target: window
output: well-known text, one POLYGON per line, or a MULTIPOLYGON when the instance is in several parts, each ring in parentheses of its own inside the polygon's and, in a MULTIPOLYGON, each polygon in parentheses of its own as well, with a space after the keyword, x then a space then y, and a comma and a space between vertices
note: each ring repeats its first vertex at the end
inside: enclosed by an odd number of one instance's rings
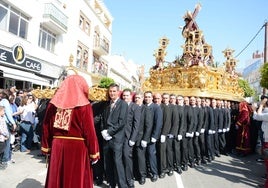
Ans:
POLYGON ((84 17, 80 15, 79 26, 83 31, 84 23, 84 17))
POLYGON ((80 15, 79 21, 79 25, 80 29, 84 31, 86 34, 90 35, 90 20, 87 18, 81 13, 83 15, 80 15))
POLYGON ((100 45, 100 33, 97 31, 95 31, 94 40, 94 47, 99 47, 100 45))
POLYGON ((88 51, 86 50, 84 50, 83 55, 83 61, 82 68, 83 70, 87 70, 88 66, 88 51))
POLYGON ((88 48, 81 44, 79 44, 77 48, 77 52, 76 67, 77 67, 83 70, 87 71, 88 67, 88 56, 89 58, 88 48))
POLYGON ((8 19, 7 13, 8 13, 7 9, 1 6, 1 3, 0 6, 0 29, 2 30, 6 30, 8 21, 7 17, 8 19))
POLYGON ((85 27, 85 32, 88 34, 90 34, 90 26, 89 22, 86 22, 85 27))
POLYGON ((9 28, 9 32, 13 33, 13 34, 17 35, 18 31, 19 21, 19 16, 14 13, 11 12, 10 16, 9 25, 10 25, 9 28))
POLYGON ((16 35, 22 38, 27 39, 28 27, 29 18, 19 11, 9 5, 2 2, 0 2, 0 29, 7 31, 16 35))
POLYGON ((56 34, 55 34, 47 29, 41 26, 40 25, 39 38, 39 44, 38 42, 39 47, 41 47, 51 52, 54 52, 55 48, 56 38, 56 34))
POLYGON ((23 38, 26 38, 26 35, 28 31, 27 32, 28 26, 28 24, 25 20, 21 19, 20 24, 19 36, 23 38))
POLYGON ((80 67, 82 56, 82 47, 80 46, 78 46, 77 50, 77 54, 76 67, 80 67))
POLYGON ((109 41, 105 38, 103 38, 103 47, 108 53, 109 51, 109 41))

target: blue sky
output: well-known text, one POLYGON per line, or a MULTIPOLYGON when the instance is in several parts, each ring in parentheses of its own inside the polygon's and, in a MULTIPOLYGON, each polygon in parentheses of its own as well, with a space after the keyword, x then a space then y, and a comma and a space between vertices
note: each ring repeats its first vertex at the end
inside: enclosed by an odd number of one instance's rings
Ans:
MULTIPOLYGON (((257 33, 265 22, 268 21, 268 0, 205 0, 201 1, 187 0, 103 0, 103 1, 113 17, 112 40, 112 54, 122 55, 128 60, 133 60, 136 64, 145 65, 145 72, 148 72, 150 67, 155 65, 154 51, 159 47, 158 40, 164 36, 170 40, 167 49, 166 61, 173 61, 176 56, 182 56, 182 49, 181 47, 184 43, 184 39, 181 34, 179 27, 184 25, 183 16, 187 10, 193 12, 195 5, 199 2, 202 7, 197 16, 196 21, 199 27, 204 32, 205 41, 212 46, 214 59, 215 62, 223 63, 225 59, 222 52, 225 48, 230 48, 235 50, 234 57, 242 50, 257 33)), ((244 68, 247 60, 251 59, 252 53, 258 50, 263 53, 264 45, 264 27, 258 36, 242 54, 238 56, 238 68, 244 68)))

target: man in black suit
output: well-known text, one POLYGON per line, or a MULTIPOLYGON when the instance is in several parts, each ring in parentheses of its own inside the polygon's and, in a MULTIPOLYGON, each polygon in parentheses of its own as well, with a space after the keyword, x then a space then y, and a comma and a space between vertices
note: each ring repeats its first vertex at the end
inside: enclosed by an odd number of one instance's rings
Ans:
MULTIPOLYGON (((149 168, 151 175, 151 181, 153 182, 157 181, 158 177, 158 169, 156 151, 156 141, 159 139, 162 126, 163 118, 162 110, 161 109, 160 105, 156 104, 152 102, 153 98, 152 92, 150 91, 146 91, 144 95, 144 101, 145 103, 148 107, 151 114, 153 125, 150 142, 147 146, 148 159, 149 163, 149 168)), ((161 96, 160 94, 156 94, 155 97, 156 100, 161 101, 161 96)))
POLYGON ((228 108, 228 103, 225 99, 225 101, 222 101, 223 118, 224 119, 223 128, 223 132, 221 136, 219 142, 220 140, 220 153, 224 155, 229 155, 227 154, 226 143, 226 135, 227 135, 230 128, 231 119, 230 112, 228 108))
POLYGON ((103 144, 103 138, 101 134, 101 123, 103 112, 103 111, 109 104, 105 101, 91 101, 92 109, 93 109, 94 125, 96 133, 98 140, 99 145, 100 157, 99 161, 94 165, 93 166, 93 176, 94 180, 97 185, 101 185, 103 182, 104 173, 104 169, 103 144))
POLYGON ((175 107, 176 107, 177 115, 177 119, 176 124, 172 126, 171 130, 171 134, 174 135, 174 148, 175 158, 174 163, 175 167, 174 169, 177 173, 181 174, 182 172, 181 168, 182 146, 181 148, 182 143, 182 139, 185 132, 183 132, 184 120, 184 100, 182 96, 180 95, 179 94, 176 98, 177 104, 175 107))
POLYGON ((182 140, 182 146, 183 144, 182 151, 182 169, 183 171, 187 171, 188 169, 188 161, 190 164, 192 168, 194 165, 194 152, 193 145, 194 127, 194 123, 193 108, 190 106, 189 101, 189 97, 185 96, 187 97, 184 97, 184 122, 183 129, 184 135, 182 135, 183 139, 182 140))
POLYGON ((214 112, 214 116, 215 130, 216 131, 214 135, 214 142, 215 156, 220 157, 219 142, 219 136, 222 132, 223 122, 223 115, 222 113, 220 101, 218 99, 218 103, 216 99, 212 99, 212 107, 214 112))
POLYGON ((215 157, 214 141, 215 127, 214 116, 214 112, 211 106, 211 100, 207 98, 205 103, 206 107, 205 111, 208 125, 207 126, 207 131, 205 131, 206 140, 207 144, 206 143, 207 147, 208 162, 211 162, 215 157))
POLYGON ((136 141, 140 123, 141 109, 141 107, 136 104, 132 102, 132 98, 131 91, 130 89, 124 89, 122 95, 123 100, 128 103, 128 114, 127 123, 125 127, 125 135, 123 149, 123 155, 125 171, 127 184, 129 188, 134 188, 134 184, 133 165, 133 145, 134 147, 136 141))
POLYGON ((201 129, 203 122, 204 115, 202 110, 201 107, 201 99, 199 98, 191 97, 190 101, 193 108, 195 119, 194 118, 195 123, 194 128, 194 136, 193 140, 194 150, 195 163, 197 166, 200 165, 201 157, 201 153, 200 149, 199 140, 201 129))
POLYGON ((217 101, 218 104, 217 105, 221 112, 221 116, 222 122, 221 127, 221 131, 219 131, 219 150, 220 154, 226 154, 225 151, 226 142, 225 138, 226 128, 228 123, 227 114, 227 110, 224 105, 224 101, 222 100, 217 101))
POLYGON ((127 122, 128 104, 124 101, 119 98, 119 86, 113 83, 109 86, 108 91, 109 97, 110 99, 109 104, 104 110, 103 114, 102 129, 101 133, 104 139, 103 146, 104 157, 105 163, 105 170, 110 187, 115 187, 117 182, 120 188, 127 188, 127 186, 124 168, 122 156, 123 144, 124 139, 125 135, 125 126, 127 122))
POLYGON ((171 126, 171 108, 169 102, 169 100, 170 98, 168 93, 164 93, 162 96, 162 102, 161 107, 163 114, 163 123, 161 131, 160 141, 159 146, 159 151, 160 163, 159 167, 160 173, 159 177, 162 178, 166 177, 165 176, 165 172, 166 173, 171 169, 167 169, 167 151, 168 153, 167 146, 167 137, 170 132, 171 126))
POLYGON ((197 100, 197 104, 201 109, 201 110, 203 113, 203 122, 200 131, 199 141, 201 153, 201 163, 203 164, 207 164, 206 158, 207 154, 206 139, 206 135, 208 128, 208 121, 209 117, 208 112, 206 105, 206 99, 204 98, 200 99, 199 97, 197 100), (200 101, 200 106, 199 103, 199 98, 201 102, 200 101))
POLYGON ((143 93, 136 93, 135 96, 135 103, 141 108, 140 123, 137 137, 135 147, 136 145, 136 158, 133 159, 137 161, 136 165, 137 164, 136 168, 137 168, 139 182, 141 185, 145 184, 146 180, 147 173, 146 166, 146 151, 147 145, 150 141, 152 129, 153 127, 153 123, 152 119, 151 114, 148 107, 147 106, 143 104, 143 93))
POLYGON ((170 105, 171 119, 171 125, 170 130, 167 135, 166 141, 167 145, 167 167, 168 173, 167 171, 168 176, 174 175, 173 174, 173 172, 176 166, 174 165, 175 163, 174 157, 175 155, 175 151, 174 144, 175 140, 177 137, 177 132, 176 130, 178 126, 178 111, 176 101, 176 95, 174 94, 170 94, 170 101, 169 107, 170 105))

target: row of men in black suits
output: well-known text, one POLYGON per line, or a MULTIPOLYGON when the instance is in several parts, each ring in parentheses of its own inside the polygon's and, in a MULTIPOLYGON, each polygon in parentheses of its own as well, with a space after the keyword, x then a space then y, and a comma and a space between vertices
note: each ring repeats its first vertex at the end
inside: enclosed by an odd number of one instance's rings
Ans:
POLYGON ((127 89, 122 92, 122 100, 119 96, 119 88, 116 84, 112 84, 108 90, 110 100, 103 105, 104 110, 100 114, 99 118, 100 126, 97 126, 102 149, 103 167, 105 176, 111 187, 115 187, 116 183, 120 187, 134 187, 134 177, 138 179, 140 184, 144 184, 149 174, 152 182, 156 181, 158 177, 163 178, 165 174, 172 175, 174 170, 180 174, 183 170, 187 170, 188 166, 193 167, 202 163, 210 162, 220 151, 225 154, 225 133, 230 129, 230 122, 228 102, 222 107, 223 101, 212 100, 212 107, 210 107, 210 99, 191 98, 166 94, 153 94, 149 90, 144 93, 136 93, 134 101, 132 103, 131 91, 127 89), (132 163, 136 164, 134 170, 132 163))
MULTIPOLYGON (((227 155, 226 150, 226 146, 225 133, 229 131, 231 123, 230 102, 221 100, 211 99, 204 99, 193 97, 186 97, 171 95, 164 93, 163 95, 156 93, 153 97, 153 102, 161 108, 162 112, 162 122, 162 127, 160 124, 158 131, 158 137, 156 146, 157 165, 158 173, 160 178, 165 177, 165 174, 172 175, 174 170, 180 174, 188 169, 189 164, 191 168, 201 163, 205 164, 214 160, 215 155, 219 157, 221 153, 227 155)), ((157 177, 156 171, 152 170, 150 163, 148 171, 152 173, 151 178, 152 181, 156 181, 157 177)), ((144 97, 144 104, 150 106, 145 96, 152 93, 149 92, 145 92, 144 97)), ((158 127, 154 124, 153 122, 153 127, 158 127)), ((140 174, 142 180, 144 176, 140 174)), ((151 160, 149 155, 147 159, 151 160)))

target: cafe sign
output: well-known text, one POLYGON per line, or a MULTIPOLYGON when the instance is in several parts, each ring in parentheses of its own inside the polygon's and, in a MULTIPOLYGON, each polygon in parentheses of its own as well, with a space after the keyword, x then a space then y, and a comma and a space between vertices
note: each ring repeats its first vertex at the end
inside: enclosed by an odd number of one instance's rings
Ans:
POLYGON ((0 62, 6 63, 9 64, 16 65, 35 71, 41 71, 42 67, 41 63, 30 58, 27 58, 26 55, 25 51, 22 45, 20 44, 16 44, 12 49, 12 51, 10 51, 0 48, 0 62))

